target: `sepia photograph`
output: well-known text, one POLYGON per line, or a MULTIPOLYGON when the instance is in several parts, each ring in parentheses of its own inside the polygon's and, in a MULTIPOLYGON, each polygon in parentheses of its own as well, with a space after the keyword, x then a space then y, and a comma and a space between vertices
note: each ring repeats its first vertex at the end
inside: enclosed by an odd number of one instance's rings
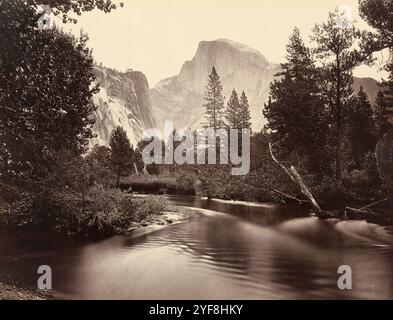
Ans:
POLYGON ((393 300, 393 0, 90 0, 0 0, 0 306, 7 301, 121 300, 145 302, 138 319, 154 316, 162 319, 213 316, 244 317, 252 301, 291 300, 393 300))

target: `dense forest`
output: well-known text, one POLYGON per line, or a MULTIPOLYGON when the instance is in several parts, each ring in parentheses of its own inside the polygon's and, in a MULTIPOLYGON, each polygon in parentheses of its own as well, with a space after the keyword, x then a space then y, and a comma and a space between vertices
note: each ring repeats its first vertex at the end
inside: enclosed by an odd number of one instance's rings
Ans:
MULTIPOLYGON (((289 201, 308 202, 309 198, 285 169, 293 168, 321 206, 326 209, 338 209, 343 216, 346 207, 363 207, 377 202, 372 211, 391 212, 393 192, 392 186, 393 172, 392 154, 393 146, 393 61, 389 58, 384 67, 389 76, 381 82, 377 102, 372 104, 362 88, 357 94, 352 89, 354 68, 364 64, 373 65, 373 53, 383 50, 393 53, 393 0, 360 0, 360 14, 372 31, 359 30, 338 9, 330 13, 326 21, 315 25, 311 38, 312 46, 307 47, 297 27, 289 38, 286 59, 270 88, 270 100, 260 108, 267 120, 267 126, 260 132, 253 132, 251 139, 251 169, 249 174, 242 176, 231 175, 231 164, 200 165, 144 165, 142 157, 143 148, 149 142, 141 141, 134 149, 122 127, 113 130, 108 146, 96 146, 89 150, 88 145, 92 136, 92 115, 95 109, 92 97, 98 90, 93 71, 94 62, 91 50, 87 46, 88 36, 82 32, 78 38, 55 27, 37 27, 43 12, 37 11, 37 5, 48 3, 64 23, 72 23, 83 12, 98 9, 108 13, 117 7, 110 1, 80 1, 0 0, 0 173, 0 221, 13 229, 43 229, 69 234, 110 234, 125 231, 131 221, 140 221, 163 210, 164 204, 156 197, 140 199, 120 190, 122 178, 145 172, 156 175, 166 170, 176 177, 178 192, 191 192, 202 197, 254 201, 289 201)), ((205 91, 205 122, 202 126, 218 129, 251 129, 247 93, 236 87, 227 101, 223 95, 219 72, 213 65, 205 91)))

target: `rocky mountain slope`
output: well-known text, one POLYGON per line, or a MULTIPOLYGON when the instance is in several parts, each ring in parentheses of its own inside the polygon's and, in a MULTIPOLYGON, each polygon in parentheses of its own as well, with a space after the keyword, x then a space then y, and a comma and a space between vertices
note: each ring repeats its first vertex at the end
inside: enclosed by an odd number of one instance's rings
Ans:
MULTIPOLYGON (((93 69, 100 84, 100 92, 95 95, 93 99, 98 108, 95 112, 96 122, 93 129, 97 137, 91 140, 91 144, 107 145, 112 130, 119 125, 125 129, 131 142, 135 145, 140 140, 145 129, 156 128, 162 130, 166 120, 173 120, 175 128, 181 128, 190 127, 194 129, 201 127, 204 115, 203 96, 207 79, 212 67, 215 66, 221 78, 224 89, 224 94, 228 99, 234 87, 240 94, 243 89, 249 98, 252 121, 254 130, 260 130, 266 122, 262 114, 262 109, 269 96, 269 87, 275 76, 280 70, 280 66, 269 62, 261 53, 244 45, 228 40, 200 41, 196 54, 192 60, 184 63, 179 75, 160 81, 153 89, 149 90, 148 82, 143 73, 135 71, 119 72, 112 69, 98 66, 93 69)), ((370 78, 355 78, 354 85, 355 93, 362 85, 369 96, 370 101, 374 102, 379 88, 376 81, 370 78)))
POLYGON ((98 107, 95 113, 95 123, 93 130, 97 137, 92 139, 91 144, 108 145, 111 131, 117 126, 122 126, 126 131, 131 143, 135 145, 142 138, 143 130, 156 127, 156 125, 152 111, 149 96, 149 87, 147 79, 143 73, 131 70, 124 73, 113 70, 108 68, 96 66, 94 70, 97 78, 97 82, 100 83, 100 91, 93 98, 94 102, 98 107))
POLYGON ((228 98, 234 88, 240 93, 244 90, 249 98, 253 129, 260 130, 264 122, 261 108, 268 99, 269 85, 280 68, 277 64, 272 64, 258 51, 244 45, 229 40, 221 39, 215 41, 204 41, 200 42, 196 53, 193 59, 184 63, 179 75, 160 81, 150 92, 153 109, 160 126, 167 120, 173 120, 175 127, 180 128, 187 127, 198 128, 203 119, 203 94, 209 73, 214 65, 221 78, 224 90, 224 95, 228 98))
MULTIPOLYGON (((203 104, 203 94, 210 70, 214 65, 221 78, 224 90, 224 95, 228 99, 234 87, 240 94, 243 89, 249 99, 253 130, 260 130, 266 122, 262 113, 262 109, 269 96, 270 84, 280 70, 280 65, 270 63, 260 52, 245 45, 223 39, 214 41, 203 41, 199 43, 196 54, 191 61, 186 61, 178 75, 161 81, 150 91, 150 97, 156 119, 161 130, 166 120, 173 120, 175 128, 190 127, 194 129, 200 127, 203 120, 204 109, 203 104)), ((355 78, 353 91, 358 92, 361 84, 369 95, 370 101, 374 103, 379 88, 375 79, 368 78, 355 78)))

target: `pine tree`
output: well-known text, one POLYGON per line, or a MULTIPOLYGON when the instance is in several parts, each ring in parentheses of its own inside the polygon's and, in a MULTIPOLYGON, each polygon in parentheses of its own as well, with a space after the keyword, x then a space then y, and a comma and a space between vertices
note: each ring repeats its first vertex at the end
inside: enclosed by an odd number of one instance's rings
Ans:
POLYGON ((121 177, 131 174, 133 167, 134 151, 127 136, 126 132, 120 125, 117 128, 113 130, 111 134, 109 143, 111 150, 111 169, 116 175, 117 179, 116 186, 119 187, 121 177))
POLYGON ((215 67, 213 65, 212 71, 208 78, 208 82, 204 94, 204 98, 205 102, 204 106, 206 110, 205 113, 205 117, 207 121, 204 125, 207 127, 211 127, 215 130, 220 128, 223 126, 224 106, 224 102, 225 98, 222 93, 223 88, 221 82, 220 78, 216 71, 215 67))
POLYGON ((244 91, 243 90, 240 100, 240 128, 252 129, 251 128, 251 118, 249 104, 248 99, 244 91))
POLYGON ((287 46, 286 63, 282 64, 283 72, 279 74, 282 78, 273 82, 270 87, 270 93, 269 102, 265 105, 264 114, 268 122, 266 129, 270 130, 272 139, 277 145, 278 152, 287 157, 292 154, 297 158, 301 158, 305 160, 308 171, 317 175, 322 175, 327 168, 329 163, 326 145, 327 141, 328 124, 325 112, 325 102, 321 95, 317 75, 317 71, 310 50, 305 46, 298 29, 295 29, 287 46))
MULTIPOLYGON (((372 31, 364 31, 362 35, 362 45, 367 52, 378 52, 384 49, 388 49, 391 57, 393 56, 393 2, 390 0, 359 0, 359 12, 361 17, 372 27, 372 31)), ((390 58, 384 69, 389 73, 388 80, 382 81, 381 86, 387 89, 383 91, 383 92, 389 115, 392 108, 393 110, 393 60, 390 58)))
MULTIPOLYGON (((389 115, 393 114, 393 59, 392 59, 386 64, 385 69, 388 73, 389 74, 387 79, 382 81, 380 85, 386 89, 383 92, 387 105, 387 107, 389 115)), ((393 57, 393 46, 390 50, 390 53, 393 57)))
MULTIPOLYGON (((382 86, 386 86, 387 88, 384 93, 388 102, 388 105, 392 107, 393 109, 393 57, 385 67, 385 69, 388 73, 389 75, 387 80, 383 81, 382 82, 382 86)), ((389 50, 391 50, 390 54, 393 55, 393 47, 389 50)))
POLYGON ((364 91, 363 87, 361 87, 359 93, 355 96, 349 115, 349 131, 348 135, 350 143, 350 159, 354 164, 354 168, 359 169, 364 163, 367 152, 374 150, 376 142, 372 108, 367 95, 364 91))
POLYGON ((388 107, 388 102, 383 92, 379 91, 377 95, 377 97, 375 107, 375 119, 378 135, 381 139, 385 133, 390 130, 393 126, 389 119, 392 115, 393 114, 392 110, 388 107))
POLYGON ((381 49, 393 48, 393 4, 391 0, 359 0, 359 12, 361 17, 372 27, 372 31, 363 32, 363 47, 370 52, 375 52, 383 50, 381 49))
POLYGON ((225 111, 225 119, 226 117, 228 127, 232 129, 238 129, 240 128, 241 120, 240 115, 241 117, 240 103, 238 97, 238 95, 235 89, 233 89, 231 96, 227 104, 227 107, 225 111))
POLYGON ((334 12, 329 13, 328 21, 314 27, 312 39, 317 45, 315 52, 320 60, 322 66, 320 72, 321 77, 325 83, 322 86, 329 104, 331 116, 334 121, 332 128, 334 128, 335 149, 336 181, 340 182, 342 178, 342 163, 345 114, 349 105, 349 99, 353 92, 352 88, 353 78, 352 70, 366 59, 362 55, 359 50, 354 49, 356 42, 360 36, 358 31, 351 25, 352 21, 348 21, 343 12, 336 8, 334 12))

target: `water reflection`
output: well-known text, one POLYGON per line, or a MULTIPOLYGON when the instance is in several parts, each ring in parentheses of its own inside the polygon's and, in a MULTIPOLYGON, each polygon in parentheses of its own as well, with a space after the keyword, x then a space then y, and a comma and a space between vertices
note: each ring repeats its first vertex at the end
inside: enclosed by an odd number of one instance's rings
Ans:
POLYGON ((363 222, 322 221, 307 217, 297 208, 283 208, 203 200, 190 197, 171 197, 170 202, 203 209, 187 223, 174 225, 156 232, 138 237, 120 236, 96 243, 67 245, 26 242, 8 242, 2 238, 0 245, 0 275, 23 279, 27 282, 34 283, 36 266, 40 264, 48 264, 52 266, 57 297, 92 299, 238 299, 340 298, 393 298, 393 235, 385 228, 363 222), (353 291, 341 291, 337 289, 337 267, 343 264, 351 265, 353 272, 353 291))

